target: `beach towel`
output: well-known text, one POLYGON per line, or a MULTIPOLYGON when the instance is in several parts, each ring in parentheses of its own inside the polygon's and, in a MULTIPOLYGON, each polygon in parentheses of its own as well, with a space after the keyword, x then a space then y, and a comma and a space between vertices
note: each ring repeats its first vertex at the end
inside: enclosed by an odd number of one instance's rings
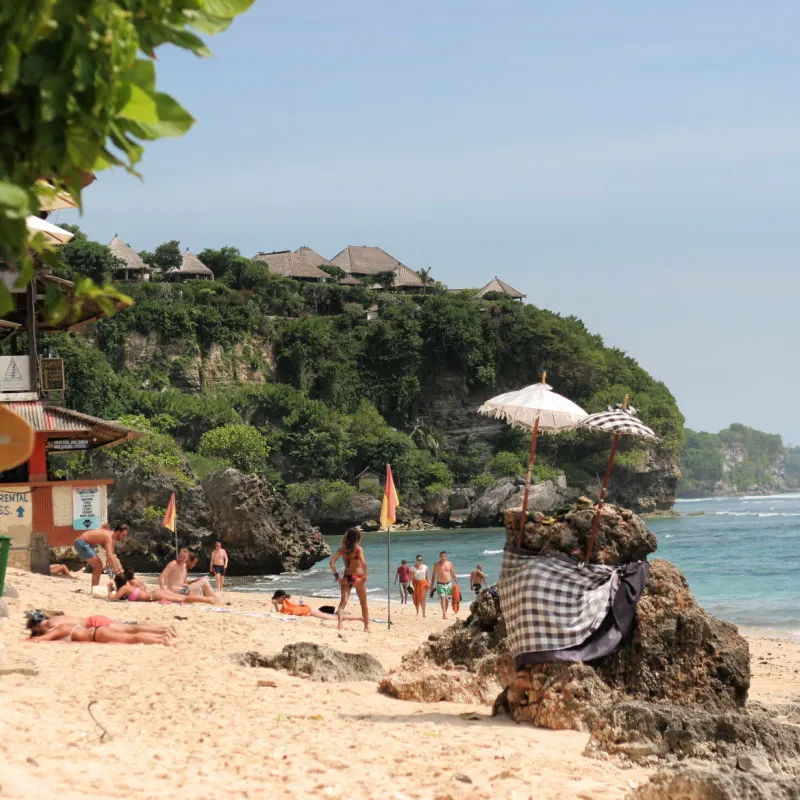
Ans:
POLYGON ((458 613, 460 606, 460 590, 458 584, 454 584, 452 592, 452 600, 451 598, 453 612, 458 613))
POLYGON ((610 608, 618 580, 617 572, 613 567, 583 564, 568 556, 561 554, 542 556, 529 551, 507 545, 504 550, 500 576, 497 584, 500 602, 508 631, 509 647, 515 658, 532 653, 561 650, 581 644, 600 626, 610 608))

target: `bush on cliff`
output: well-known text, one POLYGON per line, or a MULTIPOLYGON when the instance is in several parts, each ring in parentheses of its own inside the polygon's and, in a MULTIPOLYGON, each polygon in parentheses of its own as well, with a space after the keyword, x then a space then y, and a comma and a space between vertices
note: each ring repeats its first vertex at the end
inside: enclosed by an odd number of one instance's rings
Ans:
POLYGON ((247 425, 230 424, 205 432, 201 438, 198 450, 199 454, 208 458, 215 458, 223 460, 241 472, 248 474, 263 474, 267 468, 269 447, 264 437, 255 427, 247 425))

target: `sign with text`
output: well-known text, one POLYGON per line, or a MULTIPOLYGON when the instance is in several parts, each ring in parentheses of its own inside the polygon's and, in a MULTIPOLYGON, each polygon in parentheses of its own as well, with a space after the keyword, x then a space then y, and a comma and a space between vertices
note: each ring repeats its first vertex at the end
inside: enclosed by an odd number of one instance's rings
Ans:
POLYGON ((30 358, 26 356, 0 356, 0 392, 6 393, 11 392, 29 392, 33 390, 30 372, 30 358))
POLYGON ((23 540, 15 543, 25 546, 29 537, 32 525, 32 509, 31 492, 28 487, 17 487, 0 492, 0 534, 9 535, 16 539, 20 534, 23 540))
POLYGON ((89 530, 101 527, 101 486, 90 486, 88 487, 73 487, 73 529, 78 530, 89 530))
POLYGON ((89 441, 86 439, 53 439, 48 442, 51 449, 55 451, 76 451, 87 450, 89 446, 89 441))
POLYGON ((41 388, 44 392, 65 392, 65 383, 63 359, 59 358, 40 358, 41 388))

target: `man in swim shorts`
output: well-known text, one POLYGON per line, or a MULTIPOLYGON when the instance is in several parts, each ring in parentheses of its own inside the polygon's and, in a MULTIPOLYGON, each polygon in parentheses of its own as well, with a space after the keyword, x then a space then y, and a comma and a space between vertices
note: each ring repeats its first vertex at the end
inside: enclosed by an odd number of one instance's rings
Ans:
POLYGON ((221 541, 217 540, 210 555, 210 572, 215 575, 217 592, 222 592, 224 585, 224 579, 228 565, 228 555, 226 551, 223 547, 221 541))
POLYGON ((434 564, 432 575, 434 586, 439 597, 444 619, 446 619, 448 606, 453 594, 453 589, 454 585, 458 585, 458 581, 453 564, 447 558, 447 553, 443 550, 440 554, 440 560, 434 564))
POLYGON ((98 585, 103 569, 103 563, 94 548, 99 545, 106 550, 106 566, 116 574, 122 573, 122 567, 114 552, 115 542, 124 540, 129 534, 128 525, 123 523, 116 526, 113 530, 97 529, 86 531, 74 540, 74 547, 79 557, 92 567, 92 587, 98 585))
POLYGON ((478 563, 476 569, 470 574, 470 583, 476 595, 480 592, 483 585, 488 586, 488 582, 482 570, 482 565, 478 563))
POLYGON ((187 595, 201 595, 215 599, 215 595, 208 580, 205 576, 189 581, 187 573, 197 565, 199 559, 186 548, 181 548, 176 558, 168 564, 160 574, 158 582, 159 588, 168 590, 178 594, 187 595))

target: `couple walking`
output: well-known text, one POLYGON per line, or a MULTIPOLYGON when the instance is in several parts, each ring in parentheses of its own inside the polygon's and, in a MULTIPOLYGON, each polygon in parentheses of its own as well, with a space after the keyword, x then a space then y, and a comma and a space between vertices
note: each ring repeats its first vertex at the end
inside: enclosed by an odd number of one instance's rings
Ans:
POLYGON ((426 596, 433 583, 431 595, 438 594, 443 616, 446 620, 449 603, 452 603, 454 613, 456 613, 459 593, 460 593, 457 575, 452 562, 448 560, 446 551, 442 551, 437 562, 435 563, 430 578, 428 567, 424 563, 422 554, 418 554, 414 564, 409 569, 404 561, 398 569, 396 577, 401 583, 401 592, 405 594, 408 579, 411 578, 413 600, 417 615, 422 611, 422 616, 426 617, 426 596))

